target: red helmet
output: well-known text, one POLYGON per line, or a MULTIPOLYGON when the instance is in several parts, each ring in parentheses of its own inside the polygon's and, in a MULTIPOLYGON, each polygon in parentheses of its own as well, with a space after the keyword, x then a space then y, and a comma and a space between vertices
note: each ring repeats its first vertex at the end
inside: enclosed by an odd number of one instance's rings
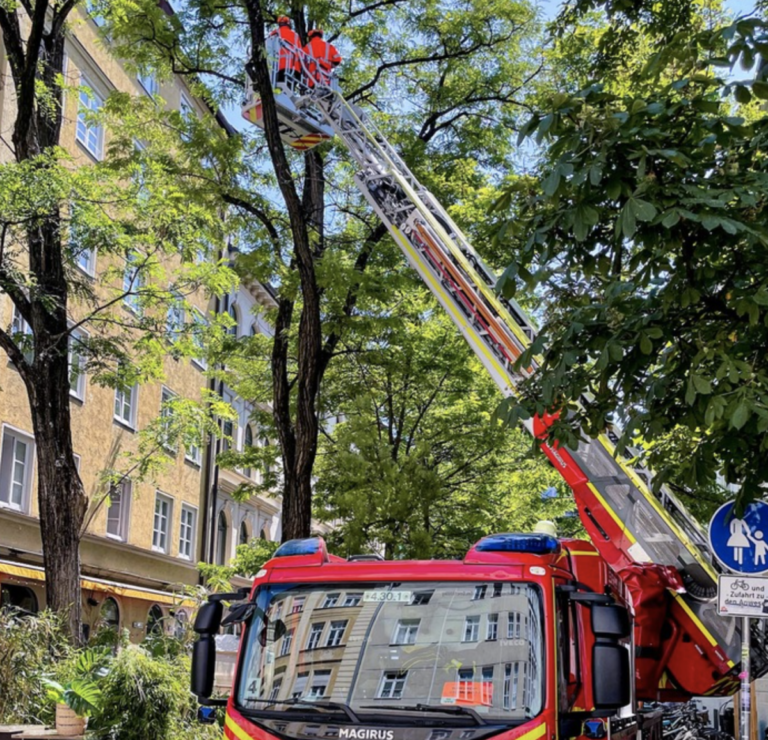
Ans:
POLYGON ((279 26, 286 25, 290 26, 291 24, 291 20, 288 16, 282 15, 277 17, 277 23, 279 26))
POLYGON ((310 30, 308 33, 308 38, 311 39, 315 37, 319 37, 322 38, 323 36, 323 30, 318 28, 317 28, 310 30))

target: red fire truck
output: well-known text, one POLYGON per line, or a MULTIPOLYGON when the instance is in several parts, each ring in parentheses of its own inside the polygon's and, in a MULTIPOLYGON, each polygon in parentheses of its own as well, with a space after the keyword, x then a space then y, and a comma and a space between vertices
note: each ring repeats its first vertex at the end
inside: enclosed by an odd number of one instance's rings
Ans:
MULTIPOLYGON (((386 561, 370 556, 340 558, 329 554, 321 538, 285 542, 257 576, 247 600, 233 607, 223 622, 244 624, 234 684, 227 706, 225 736, 233 740, 279 738, 317 738, 466 740, 496 735, 502 740, 572 737, 583 733, 600 738, 606 730, 602 720, 632 705, 631 619, 625 587, 588 541, 560 540, 547 534, 499 534, 482 539, 471 548, 462 561, 386 561)), ((213 701, 215 638, 222 621, 224 599, 240 599, 244 594, 222 594, 201 608, 194 626, 199 635, 193 655, 193 690, 204 703, 213 701)), ((625 717, 629 732, 637 733, 633 717, 625 717)))
MULTIPOLYGON (((197 616, 193 689, 203 702, 211 702, 213 647, 225 597, 241 600, 224 620, 242 622, 244 630, 233 695, 229 698, 226 730, 229 738, 322 737, 373 740, 442 740, 452 735, 461 740, 497 734, 534 740, 606 732, 601 719, 621 713, 610 729, 635 734, 634 700, 682 701, 698 695, 729 696, 737 690, 742 657, 740 623, 716 613, 717 569, 704 534, 670 490, 651 488, 652 472, 637 464, 635 451, 616 452, 617 430, 612 429, 572 450, 545 443, 549 417, 530 419, 523 423, 570 486, 591 544, 538 535, 507 534, 484 538, 460 562, 381 562, 375 558, 343 560, 328 554, 321 540, 285 543, 257 577, 253 592, 213 597, 197 616)), ((294 48, 304 73, 281 81, 277 62, 282 42, 269 39, 268 57, 273 60, 271 86, 248 95, 242 115, 256 125, 278 131, 286 143, 301 152, 335 136, 345 144, 357 169, 355 182, 400 249, 456 325, 504 395, 511 395, 539 364, 535 355, 527 367, 515 362, 536 339, 536 326, 518 304, 495 293, 495 276, 436 198, 421 184, 369 116, 342 96, 333 77, 325 84, 309 84, 313 61, 294 48)), ((750 664, 755 678, 768 673, 768 638, 755 625, 750 636, 750 664)))

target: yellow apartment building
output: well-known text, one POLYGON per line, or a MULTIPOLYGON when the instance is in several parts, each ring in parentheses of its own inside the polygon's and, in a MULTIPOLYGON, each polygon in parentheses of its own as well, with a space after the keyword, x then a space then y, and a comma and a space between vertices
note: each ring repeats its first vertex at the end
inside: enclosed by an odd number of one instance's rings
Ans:
MULTIPOLYGON (((161 620, 167 630, 190 617, 189 603, 178 598, 179 586, 199 584, 197 561, 212 559, 226 564, 239 543, 250 537, 280 538, 280 498, 255 497, 245 504, 235 502, 230 495, 239 484, 257 475, 252 471, 217 471, 215 445, 209 439, 197 447, 176 450, 166 468, 151 482, 125 482, 111 497, 109 504, 92 511, 81 547, 83 595, 83 631, 89 635, 100 623, 129 630, 132 640, 139 640, 161 620)), ((0 356, 0 592, 3 602, 33 611, 45 606, 40 535, 36 499, 35 444, 25 390, 13 364, 0 356)), ((203 388, 212 387, 202 360, 178 359, 165 357, 165 379, 123 392, 97 385, 84 373, 73 378, 71 400, 74 445, 85 489, 92 501, 104 493, 99 474, 124 451, 135 449, 137 432, 160 415, 161 404, 173 395, 200 400, 203 388)), ((98 23, 80 4, 73 14, 66 48, 65 77, 70 85, 85 84, 94 96, 69 92, 65 97, 61 144, 84 167, 102 157, 109 140, 109 131, 86 120, 81 111, 98 108, 112 90, 156 97, 187 115, 203 115, 206 104, 194 98, 182 77, 161 80, 131 73, 110 52, 99 34, 98 23)), ((237 334, 270 331, 259 312, 274 301, 266 287, 251 283, 213 301, 203 294, 187 299, 201 315, 213 310, 227 311, 237 321, 237 334)), ((0 46, 0 136, 8 141, 16 108, 7 57, 0 46)), ((251 408, 224 387, 223 394, 237 410, 238 420, 229 431, 236 446, 261 443, 262 437, 250 422, 251 408)), ((99 281, 107 266, 96 251, 81 253, 78 266, 89 279, 99 281)), ((7 295, 0 296, 0 321, 7 329, 26 330, 7 295)), ((0 163, 11 155, 6 146, 0 152, 0 163)), ((134 310, 129 297, 120 310, 134 310)))

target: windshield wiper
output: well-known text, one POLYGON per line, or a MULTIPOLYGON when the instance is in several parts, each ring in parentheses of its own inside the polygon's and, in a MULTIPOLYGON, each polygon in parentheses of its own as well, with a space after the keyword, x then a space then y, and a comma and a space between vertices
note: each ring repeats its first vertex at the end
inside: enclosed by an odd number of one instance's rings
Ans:
POLYGON ((432 705, 419 703, 415 705, 368 705, 359 707, 362 709, 379 709, 409 711, 432 712, 441 712, 451 714, 468 716, 473 719, 478 726, 489 724, 473 709, 468 707, 455 705, 432 705))
POLYGON ((326 701, 315 701, 310 699, 294 698, 279 700, 258 699, 249 701, 255 701, 266 704, 263 709, 277 705, 298 705, 316 707, 321 709, 338 710, 344 712, 350 721, 361 725, 361 720, 355 713, 350 706, 342 702, 326 701))

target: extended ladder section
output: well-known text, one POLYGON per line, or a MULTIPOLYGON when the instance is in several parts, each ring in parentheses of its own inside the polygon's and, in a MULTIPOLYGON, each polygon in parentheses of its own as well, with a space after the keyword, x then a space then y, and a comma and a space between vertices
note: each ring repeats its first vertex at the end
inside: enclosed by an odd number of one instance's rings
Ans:
MULTIPOLYGON (((633 455, 616 455, 616 435, 611 431, 572 449, 541 443, 545 453, 573 490, 582 521, 597 549, 632 592, 637 612, 637 648, 638 698, 676 700, 695 695, 731 695, 738 687, 738 665, 740 661, 740 632, 736 619, 718 616, 715 600, 717 575, 703 531, 667 489, 655 496, 650 487, 651 473, 633 464, 633 455)), ((528 368, 515 368, 515 362, 536 336, 536 327, 516 302, 502 298, 495 291, 496 277, 435 197, 421 185, 382 133, 360 108, 350 103, 331 85, 316 84, 292 90, 293 121, 316 120, 318 113, 345 144, 357 164, 356 183, 407 258, 457 326, 504 395, 515 394, 521 381, 537 369, 535 359, 528 368)), ((763 633, 755 630, 752 642, 752 665, 756 676, 768 672, 768 650, 763 633)), ((535 418, 525 424, 529 432, 541 439, 546 432, 547 421, 535 418)))

